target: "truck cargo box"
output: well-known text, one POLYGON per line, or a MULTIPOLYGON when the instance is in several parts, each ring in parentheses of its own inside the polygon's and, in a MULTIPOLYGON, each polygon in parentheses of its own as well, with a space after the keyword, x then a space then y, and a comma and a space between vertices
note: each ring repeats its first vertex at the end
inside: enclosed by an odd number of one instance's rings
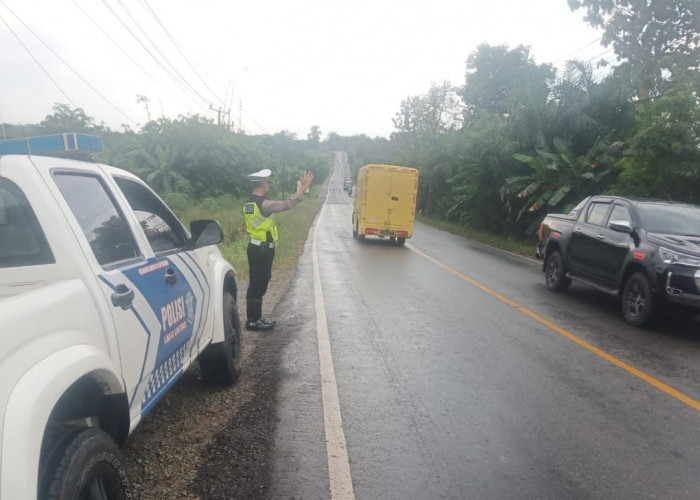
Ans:
POLYGON ((418 186, 418 169, 391 165, 368 165, 359 169, 357 181, 352 222, 354 236, 362 240, 367 235, 392 238, 400 245, 405 244, 406 239, 412 237, 418 186))

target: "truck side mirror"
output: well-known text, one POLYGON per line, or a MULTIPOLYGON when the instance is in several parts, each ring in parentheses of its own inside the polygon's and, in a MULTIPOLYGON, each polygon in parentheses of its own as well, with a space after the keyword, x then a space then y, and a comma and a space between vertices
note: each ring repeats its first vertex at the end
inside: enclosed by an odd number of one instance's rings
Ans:
POLYGON ((634 231, 634 229, 629 221, 623 220, 614 220, 609 223, 608 227, 614 231, 628 234, 632 234, 634 231))
POLYGON ((194 248, 198 248, 206 246, 220 244, 223 240, 223 230, 220 224, 217 220, 196 220, 191 222, 190 227, 190 231, 192 236, 191 240, 194 248))

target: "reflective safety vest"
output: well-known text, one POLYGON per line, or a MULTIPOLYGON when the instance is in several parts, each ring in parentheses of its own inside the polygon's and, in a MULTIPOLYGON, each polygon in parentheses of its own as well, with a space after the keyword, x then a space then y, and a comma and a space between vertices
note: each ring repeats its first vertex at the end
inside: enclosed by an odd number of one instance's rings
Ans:
MULTIPOLYGON (((274 214, 269 217, 264 216, 261 212, 257 201, 250 201, 244 204, 244 214, 247 232, 251 238, 264 242, 277 242, 278 238, 278 231, 274 217, 274 214)), ((261 196, 261 203, 263 199, 261 196)))

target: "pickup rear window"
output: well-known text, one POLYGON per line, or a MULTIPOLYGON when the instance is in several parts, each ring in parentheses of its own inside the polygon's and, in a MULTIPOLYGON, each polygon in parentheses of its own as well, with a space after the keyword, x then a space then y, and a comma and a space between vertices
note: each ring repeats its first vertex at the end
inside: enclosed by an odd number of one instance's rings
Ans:
POLYGON ((54 263, 54 258, 38 221, 29 203, 18 186, 6 179, 0 178, 0 268, 40 265, 54 263))

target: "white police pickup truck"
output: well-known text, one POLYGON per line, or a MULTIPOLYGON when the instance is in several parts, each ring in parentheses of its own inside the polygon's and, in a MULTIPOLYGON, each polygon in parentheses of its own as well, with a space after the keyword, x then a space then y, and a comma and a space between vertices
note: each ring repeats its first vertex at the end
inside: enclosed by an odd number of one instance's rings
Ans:
POLYGON ((237 283, 235 271, 214 246, 223 239, 218 221, 193 221, 189 233, 154 192, 133 174, 105 165, 46 156, 0 155, 0 500, 47 499, 119 499, 132 497, 118 447, 195 359, 199 360, 204 378, 215 384, 234 384, 241 372, 241 337, 236 303, 237 283))

